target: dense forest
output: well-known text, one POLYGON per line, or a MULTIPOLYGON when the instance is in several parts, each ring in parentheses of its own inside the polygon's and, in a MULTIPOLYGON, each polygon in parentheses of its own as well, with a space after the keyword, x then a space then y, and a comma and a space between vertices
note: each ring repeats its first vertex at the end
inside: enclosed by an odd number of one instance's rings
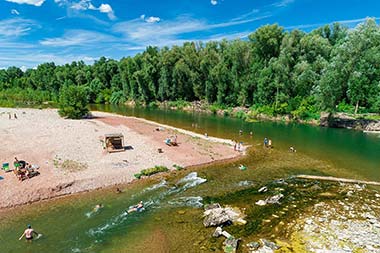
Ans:
POLYGON ((245 40, 240 40, 199 43, 191 42, 169 48, 148 47, 145 51, 134 56, 123 58, 119 61, 102 57, 90 66, 81 61, 60 66, 50 63, 41 64, 35 69, 29 69, 24 72, 16 67, 0 70, 0 102, 11 101, 40 103, 46 101, 57 101, 60 91, 69 86, 82 86, 90 103, 108 103, 117 104, 129 101, 147 105, 162 101, 204 101, 220 107, 249 107, 270 114, 291 114, 296 117, 304 118, 321 111, 380 112, 380 27, 372 18, 353 29, 349 29, 337 23, 321 27, 308 33, 298 30, 286 31, 276 24, 263 26, 254 32, 245 40))

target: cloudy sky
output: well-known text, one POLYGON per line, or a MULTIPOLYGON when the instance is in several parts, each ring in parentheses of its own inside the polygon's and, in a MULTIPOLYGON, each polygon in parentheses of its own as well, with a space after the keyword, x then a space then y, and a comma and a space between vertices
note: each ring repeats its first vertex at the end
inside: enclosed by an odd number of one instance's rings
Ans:
POLYGON ((277 23, 289 30, 297 28, 308 31, 321 25, 336 21, 340 21, 351 27, 362 21, 367 17, 380 17, 380 0, 163 0, 159 1, 147 0, 0 0, 0 68, 15 66, 26 68, 34 67, 43 62, 54 62, 59 65, 76 60, 84 60, 87 64, 102 56, 118 59, 141 52, 146 46, 151 45, 160 47, 181 44, 186 41, 203 41, 239 38, 244 38, 258 27, 265 24, 277 23))

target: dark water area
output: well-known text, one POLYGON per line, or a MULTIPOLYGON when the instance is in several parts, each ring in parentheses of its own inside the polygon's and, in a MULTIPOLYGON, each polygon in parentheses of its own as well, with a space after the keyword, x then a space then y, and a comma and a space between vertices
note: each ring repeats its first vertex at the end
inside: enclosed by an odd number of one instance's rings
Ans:
MULTIPOLYGON (((215 228, 205 228, 202 223, 203 205, 216 202, 222 205, 230 205, 245 210, 247 223, 243 228, 235 225, 225 228, 231 233, 242 238, 244 243, 261 238, 276 237, 287 240, 286 224, 308 209, 307 208, 325 199, 321 194, 329 191, 328 198, 338 200, 344 197, 338 185, 333 183, 320 183, 295 180, 291 176, 299 174, 309 174, 328 175, 380 181, 380 137, 342 129, 331 129, 299 124, 289 124, 278 122, 264 122, 250 123, 237 119, 212 115, 165 110, 103 105, 94 105, 91 109, 138 117, 212 136, 240 141, 252 146, 247 155, 236 161, 217 163, 159 175, 122 187, 123 193, 118 194, 111 188, 62 198, 21 207, 0 213, 0 252, 189 252, 221 252, 223 239, 210 237, 215 228), (43 234, 41 238, 30 244, 18 239, 26 225, 31 223, 37 231, 43 234), (255 205, 256 201, 280 193, 285 194, 281 206, 262 207, 255 205), (141 200, 145 203, 145 210, 138 213, 125 214, 125 210, 141 200), (262 141, 265 136, 273 140, 274 149, 263 149, 262 141), (105 206, 97 212, 93 212, 93 207, 100 202, 105 206), (264 186, 268 186, 268 192, 258 194, 258 189, 264 186), (248 168, 245 172, 238 169, 239 164, 244 164, 248 168), (297 153, 288 152, 290 146, 297 148, 297 153), (244 132, 239 136, 239 129, 244 132)), ((242 246, 237 252, 246 252, 242 246)))

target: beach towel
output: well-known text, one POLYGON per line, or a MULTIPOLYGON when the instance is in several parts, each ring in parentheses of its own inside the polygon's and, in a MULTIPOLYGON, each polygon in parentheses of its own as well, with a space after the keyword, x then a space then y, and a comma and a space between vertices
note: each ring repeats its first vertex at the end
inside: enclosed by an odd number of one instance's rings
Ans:
POLYGON ((8 170, 9 172, 9 163, 3 163, 2 165, 2 169, 7 172, 8 170))

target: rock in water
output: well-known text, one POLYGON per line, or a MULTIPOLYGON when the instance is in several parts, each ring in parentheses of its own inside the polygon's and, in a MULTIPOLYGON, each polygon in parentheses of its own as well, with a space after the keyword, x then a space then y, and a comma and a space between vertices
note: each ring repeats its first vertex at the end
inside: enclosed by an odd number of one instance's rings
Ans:
POLYGON ((222 248, 224 249, 224 252, 228 253, 232 253, 236 252, 240 238, 236 239, 232 236, 228 238, 224 241, 225 242, 222 244, 226 245, 222 248))
POLYGON ((255 202, 256 205, 263 206, 267 204, 266 201, 262 200, 258 200, 260 201, 255 202))
POLYGON ((212 236, 215 237, 219 237, 222 233, 223 231, 221 227, 217 227, 212 236))
POLYGON ((273 196, 266 200, 266 203, 271 204, 279 204, 280 198, 281 200, 284 196, 283 194, 280 194, 273 196))
POLYGON ((230 223, 244 224, 247 222, 242 219, 243 215, 244 216, 238 209, 236 210, 230 207, 223 208, 219 207, 218 207, 212 209, 208 209, 204 212, 204 216, 205 218, 203 222, 204 226, 207 227, 214 226, 218 226, 223 224, 230 223))
POLYGON ((251 242, 246 245, 249 249, 251 251, 256 250, 260 247, 260 243, 258 242, 251 242))
POLYGON ((229 221, 230 222, 232 222, 232 220, 229 213, 223 208, 213 208, 215 209, 210 209, 205 211, 204 214, 206 216, 203 223, 205 227, 216 226, 218 226, 223 224, 229 221))
POLYGON ((273 250, 277 250, 281 248, 276 244, 273 242, 269 241, 265 239, 260 239, 260 240, 264 246, 269 248, 273 250))

